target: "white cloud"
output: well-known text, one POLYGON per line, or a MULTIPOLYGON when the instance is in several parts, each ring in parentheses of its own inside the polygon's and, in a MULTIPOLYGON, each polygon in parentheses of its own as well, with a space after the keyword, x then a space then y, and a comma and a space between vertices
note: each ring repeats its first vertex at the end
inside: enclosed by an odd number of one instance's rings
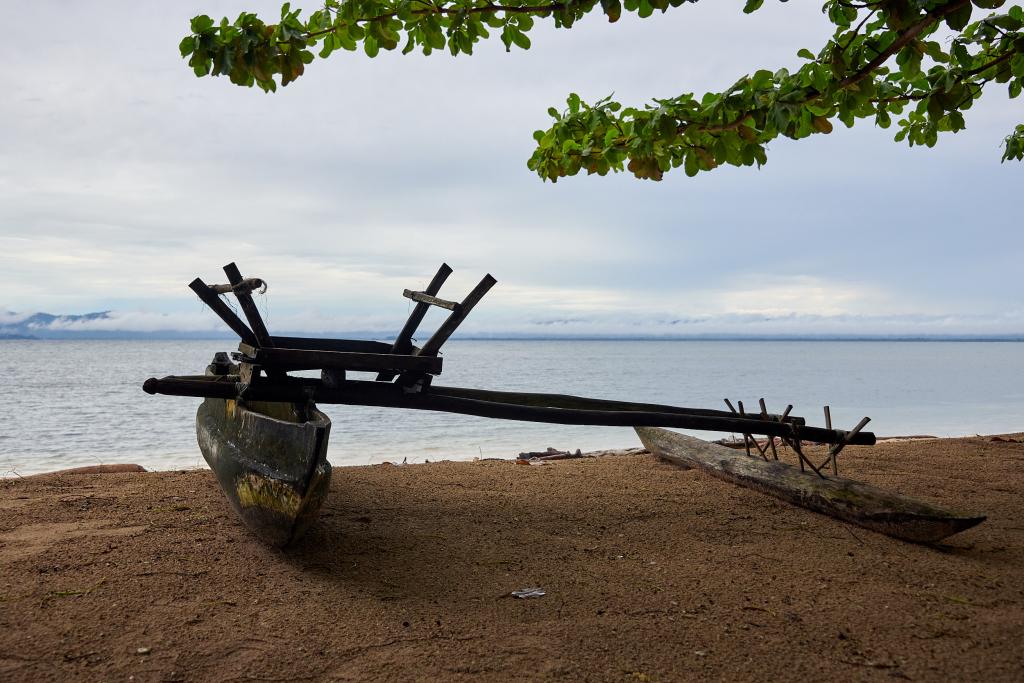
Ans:
POLYGON ((1020 115, 996 92, 968 113, 968 130, 930 150, 908 150, 868 124, 795 143, 777 141, 764 170, 726 169, 690 180, 677 173, 658 185, 625 178, 573 178, 545 185, 525 168, 533 129, 547 124, 546 110, 574 90, 590 100, 612 92, 629 105, 657 96, 722 87, 753 68, 792 65, 798 47, 817 47, 828 28, 815 4, 773 3, 746 17, 739 2, 689 4, 643 21, 627 17, 614 25, 590 16, 569 32, 538 27, 531 51, 507 54, 496 40, 468 58, 343 54, 312 64, 304 78, 273 96, 192 75, 175 49, 192 13, 236 14, 242 7, 276 15, 279 2, 209 2, 197 10, 167 2, 22 3, 7 13, 10 25, 47 26, 47 50, 38 51, 34 34, 9 31, 0 105, 0 303, 14 310, 84 311, 113 309, 151 315, 132 324, 152 325, 200 310, 185 284, 198 274, 212 283, 226 261, 269 280, 271 320, 306 330, 351 320, 360 329, 388 329, 407 309, 400 290, 421 287, 443 259, 457 268, 446 294, 456 299, 489 270, 500 283, 467 324, 496 329, 507 320, 617 317, 633 309, 644 319, 737 314, 826 316, 919 313, 998 317, 1024 295, 1017 273, 1024 249, 1015 189, 1024 178, 1021 165, 998 163, 998 142, 1020 115))
POLYGON ((0 325, 11 325, 19 323, 28 318, 32 314, 24 313, 19 313, 11 311, 7 311, 0 309, 0 325))
POLYGON ((731 313, 766 316, 809 315, 834 316, 851 313, 886 310, 891 306, 891 299, 878 288, 863 284, 830 282, 818 277, 806 276, 751 275, 742 278, 743 283, 740 287, 711 294, 709 301, 713 308, 731 313))

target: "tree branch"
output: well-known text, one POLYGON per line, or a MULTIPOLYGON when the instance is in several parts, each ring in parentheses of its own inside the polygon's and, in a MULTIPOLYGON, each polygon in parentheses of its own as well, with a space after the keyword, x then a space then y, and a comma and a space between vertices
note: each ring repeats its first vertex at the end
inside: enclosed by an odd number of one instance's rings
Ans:
POLYGON ((840 81, 837 85, 837 89, 844 89, 864 79, 882 65, 893 55, 912 42, 925 30, 947 15, 969 4, 971 0, 953 0, 953 2, 925 15, 903 33, 888 47, 877 56, 852 75, 840 81))
MULTIPOLYGON (((508 14, 543 14, 569 8, 569 3, 552 3, 548 5, 518 6, 497 5, 493 4, 469 8, 435 7, 430 9, 416 10, 409 13, 416 16, 435 15, 447 16, 456 15, 472 15, 499 11, 508 14)), ((354 22, 371 23, 376 21, 398 17, 398 12, 393 12, 372 17, 354 18, 354 22)), ((332 33, 336 29, 333 27, 307 33, 306 38, 311 39, 332 33)))

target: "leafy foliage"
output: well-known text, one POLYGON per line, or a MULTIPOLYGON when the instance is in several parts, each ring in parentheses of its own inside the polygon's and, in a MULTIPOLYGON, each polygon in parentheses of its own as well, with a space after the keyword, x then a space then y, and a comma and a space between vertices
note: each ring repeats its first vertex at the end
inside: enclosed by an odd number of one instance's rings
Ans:
MULTIPOLYGON (((1018 6, 977 18, 974 11, 1003 9, 1005 0, 826 0, 822 9, 836 30, 817 54, 805 48, 796 53, 804 62, 795 71, 759 69, 720 92, 686 93, 639 107, 624 107, 609 97, 589 104, 570 93, 565 110, 551 109, 552 127, 533 133, 538 146, 527 164, 543 178, 553 180, 582 172, 602 174, 627 170, 639 178, 660 180, 665 172, 680 166, 689 177, 725 164, 747 166, 767 163, 766 144, 780 136, 796 139, 832 132, 836 120, 851 128, 858 119, 871 119, 883 129, 896 124, 895 139, 913 145, 935 146, 940 134, 965 129, 964 114, 992 83, 1005 86, 1011 99, 1019 97, 1024 86, 1024 9, 1018 6)), ((514 0, 500 4, 487 0, 328 0, 305 20, 286 3, 277 24, 266 24, 251 12, 216 23, 206 15, 195 17, 180 49, 197 76, 226 75, 233 83, 272 92, 302 76, 316 49, 321 59, 338 50, 363 50, 369 58, 404 43, 402 52, 472 54, 474 45, 496 33, 508 50, 530 48, 528 33, 537 19, 551 19, 556 27, 569 28, 587 14, 599 12, 615 23, 625 10, 643 18, 695 0, 514 0)), ((1005 137, 1003 160, 1024 160, 1024 123, 1005 137)), ((757 11, 765 0, 746 0, 745 13, 757 11)))

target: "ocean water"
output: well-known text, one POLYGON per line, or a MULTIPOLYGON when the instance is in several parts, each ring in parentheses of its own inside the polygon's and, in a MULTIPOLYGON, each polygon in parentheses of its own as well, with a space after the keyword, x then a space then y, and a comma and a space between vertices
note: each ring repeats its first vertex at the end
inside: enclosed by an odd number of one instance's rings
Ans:
MULTIPOLYGON (((664 341, 453 341, 446 344, 444 372, 436 384, 518 391, 552 392, 695 407, 723 408, 724 396, 754 408, 763 396, 770 411, 779 412, 789 403, 812 424, 823 424, 822 405, 830 404, 835 426, 850 429, 864 414, 873 417, 868 428, 880 435, 929 434, 943 436, 1024 431, 1024 342, 664 341)), ((233 350, 225 340, 191 341, 0 341, 0 476, 13 476, 98 463, 136 463, 159 470, 205 466, 195 441, 194 416, 200 399, 146 395, 140 387, 148 376, 200 374, 215 352, 233 350)), ((420 411, 342 406, 320 406, 333 420, 328 459, 337 466, 393 461, 505 457, 549 447, 589 450, 639 445, 631 429, 535 424, 420 411)))

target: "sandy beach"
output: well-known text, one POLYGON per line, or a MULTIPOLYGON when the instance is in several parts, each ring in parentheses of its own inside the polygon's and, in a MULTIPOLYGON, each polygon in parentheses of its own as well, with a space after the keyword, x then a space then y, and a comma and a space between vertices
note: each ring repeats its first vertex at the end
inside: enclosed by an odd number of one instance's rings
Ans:
POLYGON ((284 553, 263 547, 240 525, 208 471, 44 475, 0 480, 0 679, 7 681, 549 680, 626 681, 735 680, 1020 680, 1024 675, 1024 444, 1017 436, 895 441, 844 451, 842 473, 942 505, 989 515, 988 521, 935 547, 906 544, 642 455, 558 461, 535 467, 492 461, 337 468, 321 519, 304 540, 284 553), (520 600, 509 593, 534 586, 544 590, 544 596, 520 600))

